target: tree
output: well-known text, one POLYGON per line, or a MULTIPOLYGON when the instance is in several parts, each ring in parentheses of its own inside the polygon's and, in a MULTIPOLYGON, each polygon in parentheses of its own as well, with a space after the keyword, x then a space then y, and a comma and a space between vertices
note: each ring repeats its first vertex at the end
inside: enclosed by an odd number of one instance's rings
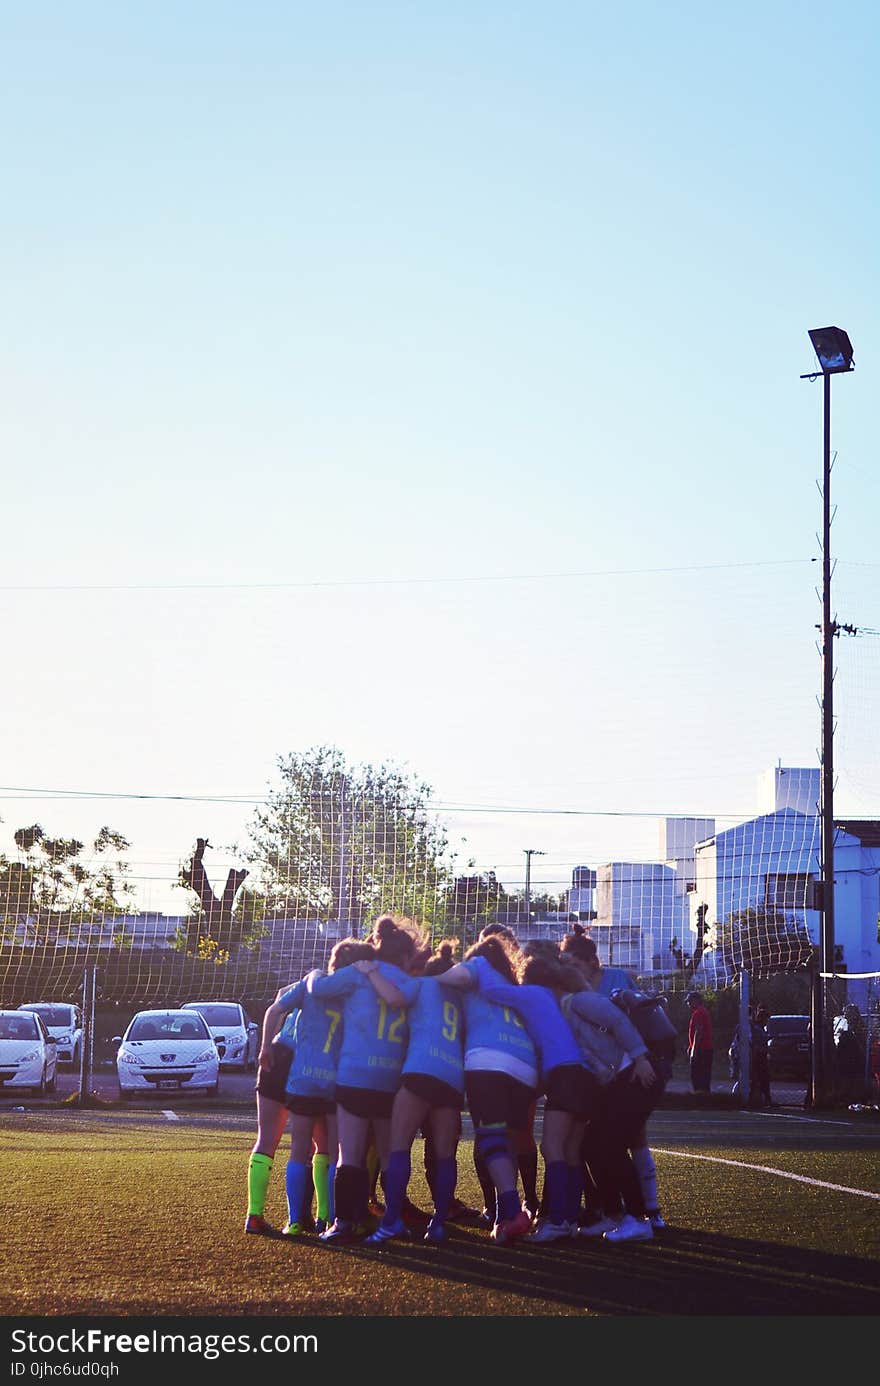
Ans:
POLYGON ((499 911, 506 910, 510 898, 492 870, 485 873, 455 877, 445 894, 444 904, 447 927, 461 933, 466 944, 473 940, 485 924, 494 920, 499 911))
POLYGON ((750 907, 733 911, 715 926, 714 948, 732 969, 748 971, 752 978, 768 977, 775 974, 802 970, 809 966, 814 956, 814 948, 803 914, 793 909, 750 907))
POLYGON ((210 958, 219 962, 227 962, 231 950, 242 946, 250 948, 269 933, 260 923, 260 910, 254 907, 252 895, 247 902, 243 902, 241 889, 249 873, 247 869, 231 868, 228 872, 222 895, 218 897, 211 886, 203 861, 205 850, 211 846, 207 838, 198 838, 190 857, 180 867, 177 885, 194 893, 200 902, 187 923, 180 927, 174 937, 172 947, 196 957, 210 958))
POLYGON ((447 843, 445 831, 434 821, 428 807, 430 787, 392 765, 349 765, 339 748, 323 746, 277 758, 281 784, 271 788, 265 806, 256 810, 249 829, 251 841, 242 854, 252 864, 268 914, 341 921, 354 929, 386 910, 416 917, 432 927, 443 924, 445 891, 451 877, 445 858, 447 843))
POLYGON ((78 925, 124 913, 132 904, 135 892, 127 877, 130 869, 123 855, 131 844, 118 832, 105 825, 86 850, 86 843, 74 838, 51 837, 39 823, 15 830, 13 837, 20 854, 17 860, 0 853, 0 914, 4 922, 4 933, 35 943, 53 942, 78 925))

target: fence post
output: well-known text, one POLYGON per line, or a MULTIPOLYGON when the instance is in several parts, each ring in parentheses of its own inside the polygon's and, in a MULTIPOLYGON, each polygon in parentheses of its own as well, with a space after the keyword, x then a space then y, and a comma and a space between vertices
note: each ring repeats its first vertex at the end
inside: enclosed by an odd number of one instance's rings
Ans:
POLYGON ((94 1067, 93 1058, 94 1036, 94 1015, 96 995, 96 966, 92 965, 84 970, 82 1000, 83 1028, 80 1057, 79 1105, 85 1105, 94 1067))
POLYGON ((747 970, 743 969, 740 974, 739 1037, 738 1047, 739 1055, 738 1063, 739 1073, 738 1077, 740 1105, 744 1107, 748 1106, 751 1096, 751 1037, 750 996, 750 976, 747 970))

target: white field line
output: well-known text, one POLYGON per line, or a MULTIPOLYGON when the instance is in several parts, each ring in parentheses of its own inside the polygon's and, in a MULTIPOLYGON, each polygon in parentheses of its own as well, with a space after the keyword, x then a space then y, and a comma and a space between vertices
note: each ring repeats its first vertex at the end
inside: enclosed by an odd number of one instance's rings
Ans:
POLYGON ((749 1115, 765 1118, 824 1124, 831 1124, 851 1128, 852 1124, 850 1121, 822 1118, 813 1118, 783 1113, 754 1111, 749 1115))
POLYGON ((178 1115, 174 1111, 162 1109, 162 1114, 168 1121, 179 1121, 180 1119, 178 1115))
POLYGON ((766 1166, 734 1160, 660 1148, 651 1146, 653 1152, 674 1157, 706 1161, 764 1173, 821 1188, 850 1194, 880 1201, 880 1194, 811 1178, 766 1166))

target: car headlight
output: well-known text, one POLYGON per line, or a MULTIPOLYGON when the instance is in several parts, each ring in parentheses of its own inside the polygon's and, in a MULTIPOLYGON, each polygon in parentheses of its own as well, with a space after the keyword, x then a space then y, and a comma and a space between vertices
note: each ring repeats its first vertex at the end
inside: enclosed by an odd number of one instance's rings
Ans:
POLYGON ((40 1058, 41 1054, 39 1049, 36 1049, 27 1053, 21 1057, 19 1062, 22 1063, 30 1062, 40 1058))
POLYGON ((211 1059, 215 1057, 215 1051, 212 1049, 207 1049, 197 1056, 193 1062, 198 1064, 210 1061, 211 1059))
POLYGON ((130 1053, 123 1053, 118 1056, 118 1062, 139 1066, 143 1066, 144 1061, 137 1055, 130 1053))

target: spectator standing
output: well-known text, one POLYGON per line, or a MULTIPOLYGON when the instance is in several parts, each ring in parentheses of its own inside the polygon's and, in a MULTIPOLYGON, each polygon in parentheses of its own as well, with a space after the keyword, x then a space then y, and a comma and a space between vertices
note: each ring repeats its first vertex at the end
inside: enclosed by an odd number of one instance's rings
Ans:
POLYGON ((711 1094, 711 1077, 714 1051, 713 1028, 710 1014, 700 994, 693 991, 688 993, 685 999, 689 1009, 688 1044, 688 1051, 692 1089, 695 1094, 707 1096, 711 1094))

